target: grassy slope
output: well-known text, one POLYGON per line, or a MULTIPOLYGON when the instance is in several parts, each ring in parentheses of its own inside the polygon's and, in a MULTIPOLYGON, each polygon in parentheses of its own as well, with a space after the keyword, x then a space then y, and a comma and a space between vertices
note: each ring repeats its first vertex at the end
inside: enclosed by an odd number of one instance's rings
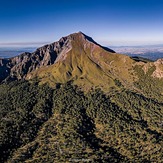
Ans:
POLYGON ((106 51, 100 47, 90 42, 84 42, 80 39, 76 38, 77 41, 72 41, 72 49, 65 55, 64 59, 61 59, 53 65, 46 67, 44 67, 28 75, 28 78, 36 77, 40 78, 42 83, 48 82, 52 87, 57 83, 64 83, 68 81, 73 80, 75 84, 81 87, 85 90, 89 90, 92 86, 93 88, 99 87, 103 90, 108 92, 109 88, 115 86, 114 80, 117 78, 123 83, 128 85, 128 83, 132 83, 134 79, 131 69, 134 62, 130 57, 124 55, 113 53, 106 51))

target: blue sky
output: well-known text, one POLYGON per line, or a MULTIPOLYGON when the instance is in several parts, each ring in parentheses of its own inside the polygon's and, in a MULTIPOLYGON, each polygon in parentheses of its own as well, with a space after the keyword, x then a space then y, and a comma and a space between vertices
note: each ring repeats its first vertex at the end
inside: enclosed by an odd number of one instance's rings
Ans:
POLYGON ((13 45, 22 43, 22 45, 35 43, 37 45, 46 42, 53 42, 57 40, 61 37, 76 32, 81 31, 90 36, 103 45, 133 45, 156 44, 163 44, 163 0, 45 0, 25 0, 27 1, 19 0, 0 0, 0 45, 13 45))

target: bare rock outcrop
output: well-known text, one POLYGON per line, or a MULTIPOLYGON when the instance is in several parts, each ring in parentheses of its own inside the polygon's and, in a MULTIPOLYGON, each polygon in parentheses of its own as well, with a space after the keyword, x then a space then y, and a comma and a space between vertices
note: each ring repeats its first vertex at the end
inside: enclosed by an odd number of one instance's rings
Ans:
POLYGON ((163 78, 163 59, 159 59, 155 62, 154 63, 154 64, 156 68, 152 75, 152 76, 160 79, 163 78))

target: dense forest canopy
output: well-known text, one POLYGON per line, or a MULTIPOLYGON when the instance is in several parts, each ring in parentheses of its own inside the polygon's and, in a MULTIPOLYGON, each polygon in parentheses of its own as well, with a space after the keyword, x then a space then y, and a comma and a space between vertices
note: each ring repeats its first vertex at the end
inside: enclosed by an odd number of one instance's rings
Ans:
POLYGON ((84 92, 78 87, 69 82, 65 84, 57 84, 56 88, 50 88, 47 84, 41 85, 37 81, 16 81, 0 85, 0 149, 1 162, 67 162, 83 161, 92 162, 131 162, 135 161, 140 162, 159 162, 163 159, 162 152, 163 139, 162 132, 162 121, 163 103, 159 100, 154 99, 124 88, 117 80, 116 82, 120 89, 110 89, 107 94, 103 93, 101 89, 90 90, 88 93, 84 92))

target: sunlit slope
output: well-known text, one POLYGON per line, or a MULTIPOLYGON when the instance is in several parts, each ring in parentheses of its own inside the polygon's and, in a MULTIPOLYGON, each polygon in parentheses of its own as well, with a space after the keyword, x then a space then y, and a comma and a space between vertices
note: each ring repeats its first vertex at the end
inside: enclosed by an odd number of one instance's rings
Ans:
POLYGON ((65 83, 71 80, 75 84, 86 90, 97 87, 102 88, 102 90, 107 92, 114 87, 119 88, 120 84, 121 85, 128 89, 133 90, 139 93, 148 95, 151 94, 157 94, 162 96, 163 92, 163 60, 161 59, 154 62, 143 58, 137 57, 131 58, 125 55, 115 53, 114 51, 106 47, 104 47, 95 42, 91 37, 87 36, 81 32, 77 32, 79 33, 74 33, 62 38, 58 41, 52 43, 39 48, 32 53, 24 53, 18 56, 12 58, 6 59, 0 59, 0 82, 8 82, 17 80, 28 79, 26 80, 37 78, 39 79, 40 83, 49 83, 50 85, 55 87, 57 83, 65 83))
POLYGON ((97 44, 93 42, 88 40, 85 35, 77 33, 72 35, 70 40, 72 48, 66 53, 60 55, 54 64, 47 67, 43 67, 31 73, 27 77, 27 79, 37 77, 43 82, 47 82, 52 85, 55 83, 64 83, 70 80, 73 80, 75 84, 79 85, 85 88, 96 87, 100 87, 106 89, 110 87, 115 85, 114 82, 115 78, 119 77, 119 80, 131 82, 133 81, 130 69, 132 68, 132 64, 134 61, 130 57, 123 55, 118 54, 111 52, 97 44))

